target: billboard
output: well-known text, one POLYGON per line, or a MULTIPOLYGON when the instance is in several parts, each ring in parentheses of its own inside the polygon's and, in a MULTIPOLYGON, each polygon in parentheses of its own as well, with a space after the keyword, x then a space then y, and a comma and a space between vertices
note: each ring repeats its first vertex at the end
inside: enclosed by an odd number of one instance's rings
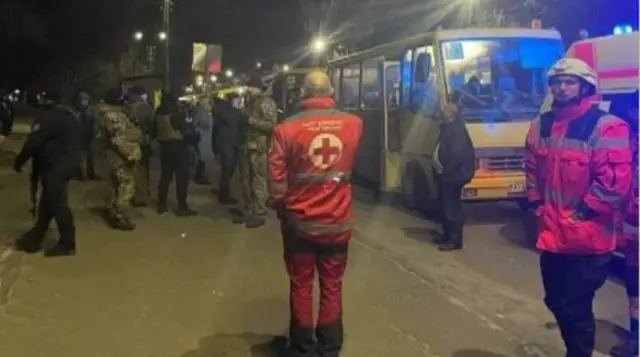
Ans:
POLYGON ((192 71, 197 72, 220 73, 222 69, 222 46, 213 44, 197 43, 193 43, 192 71))

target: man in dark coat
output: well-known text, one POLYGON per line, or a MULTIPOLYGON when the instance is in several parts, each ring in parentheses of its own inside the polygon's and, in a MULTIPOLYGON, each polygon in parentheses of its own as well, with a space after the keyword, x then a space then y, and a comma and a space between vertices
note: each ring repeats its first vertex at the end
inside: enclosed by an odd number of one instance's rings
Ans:
POLYGON ((474 147, 464 122, 459 115, 459 109, 457 105, 460 95, 454 95, 452 101, 445 107, 441 131, 434 153, 434 165, 437 175, 443 221, 443 236, 434 240, 441 251, 449 251, 462 249, 464 218, 461 196, 463 186, 470 182, 473 177, 476 168, 474 147))
POLYGON ((241 134, 243 121, 241 117, 243 114, 239 108, 234 107, 234 103, 236 103, 242 98, 237 94, 233 94, 228 96, 226 100, 219 99, 215 102, 214 115, 214 142, 215 150, 219 158, 221 169, 219 183, 218 199, 221 204, 232 204, 237 203, 233 199, 230 192, 230 183, 235 171, 237 167, 239 148, 242 138, 241 134))
POLYGON ((57 256, 74 255, 76 251, 75 229, 73 216, 68 203, 68 190, 69 182, 80 162, 82 150, 82 128, 78 115, 79 106, 60 103, 60 97, 49 91, 48 99, 55 104, 51 109, 36 119, 32 126, 32 130, 14 164, 14 169, 19 173, 27 160, 32 159, 34 171, 42 186, 42 190, 38 207, 37 220, 34 228, 18 241, 18 248, 30 253, 34 253, 40 250, 42 242, 49 227, 51 220, 55 219, 60 235, 60 239, 56 245, 45 253, 48 256, 57 256))

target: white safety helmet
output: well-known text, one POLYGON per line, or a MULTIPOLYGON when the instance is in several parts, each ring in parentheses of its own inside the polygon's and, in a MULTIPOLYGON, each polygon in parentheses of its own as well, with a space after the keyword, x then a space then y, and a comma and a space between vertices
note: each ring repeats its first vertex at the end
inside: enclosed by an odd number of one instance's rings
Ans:
POLYGON ((574 76, 580 78, 597 89, 598 84, 597 75, 593 68, 592 68, 582 60, 574 58, 563 58, 553 65, 548 72, 548 79, 550 80, 554 77, 563 75, 574 76))

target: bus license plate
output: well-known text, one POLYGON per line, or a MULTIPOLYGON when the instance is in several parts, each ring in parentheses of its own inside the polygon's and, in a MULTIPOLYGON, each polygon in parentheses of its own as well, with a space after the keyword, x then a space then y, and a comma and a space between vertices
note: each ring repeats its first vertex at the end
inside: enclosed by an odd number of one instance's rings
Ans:
POLYGON ((512 194, 519 193, 523 193, 524 191, 524 184, 520 183, 518 184, 510 184, 508 188, 508 193, 512 194))

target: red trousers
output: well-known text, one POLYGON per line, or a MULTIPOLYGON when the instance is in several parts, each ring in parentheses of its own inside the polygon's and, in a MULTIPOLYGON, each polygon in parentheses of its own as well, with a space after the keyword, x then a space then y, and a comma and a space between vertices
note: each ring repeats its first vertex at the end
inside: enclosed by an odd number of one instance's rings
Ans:
POLYGON ((342 281, 347 265, 348 245, 339 245, 331 246, 318 244, 301 237, 289 226, 284 223, 282 228, 284 251, 284 258, 290 281, 290 311, 291 315, 290 336, 290 346, 293 357, 315 356, 316 350, 322 357, 337 357, 342 349, 343 339, 342 312, 342 281), (317 323, 313 319, 313 288, 317 271, 318 275, 320 291, 320 307, 317 323))

